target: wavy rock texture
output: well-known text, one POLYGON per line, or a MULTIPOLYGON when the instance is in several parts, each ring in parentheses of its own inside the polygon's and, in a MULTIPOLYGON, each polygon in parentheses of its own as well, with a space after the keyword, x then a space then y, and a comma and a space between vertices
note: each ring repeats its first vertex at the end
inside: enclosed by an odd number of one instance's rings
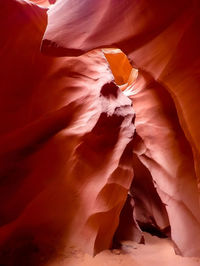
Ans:
POLYGON ((119 222, 120 213, 126 199, 133 177, 132 152, 134 130, 134 112, 131 100, 127 98, 113 81, 113 77, 102 51, 95 51, 78 58, 53 58, 44 56, 40 52, 40 44, 45 28, 47 19, 45 10, 27 2, 10 0, 4 2, 1 11, 1 23, 4 23, 0 33, 2 38, 1 57, 2 67, 0 77, 2 83, 1 94, 1 119, 3 123, 1 130, 0 154, 1 168, 0 191, 0 261, 2 265, 39 265, 47 260, 49 255, 53 255, 64 246, 78 245, 88 252, 94 254, 104 249, 111 247, 113 237, 119 222))
POLYGON ((49 22, 44 37, 42 50, 49 54, 73 54, 77 55, 98 47, 118 47, 127 54, 131 62, 139 71, 139 75, 137 81, 132 88, 132 99, 136 114, 136 130, 141 139, 136 153, 143 164, 149 169, 158 193, 167 210, 171 227, 171 235, 176 245, 177 252, 187 256, 200 256, 199 248, 200 240, 199 192, 197 182, 199 178, 199 129, 200 122, 197 114, 199 110, 199 48, 199 1, 181 1, 177 0, 172 3, 168 1, 115 1, 108 0, 101 3, 88 0, 78 4, 71 1, 57 2, 54 8, 49 9, 49 22), (70 10, 66 16, 64 10, 70 10))
POLYGON ((1 93, 0 166, 0 265, 41 265, 59 255, 63 250, 77 247, 93 255, 114 245, 118 246, 122 240, 133 240, 139 243, 145 243, 145 235, 142 230, 150 232, 161 237, 170 236, 174 242, 176 252, 186 256, 200 256, 200 223, 198 180, 199 176, 199 131, 198 105, 199 17, 198 1, 174 0, 173 5, 166 1, 116 1, 112 0, 98 1, 58 1, 49 8, 47 20, 46 7, 56 1, 44 1, 2 0, 0 13, 1 59, 1 93), (129 56, 130 60, 118 49, 109 49, 109 47, 119 47, 129 56), (89 51, 100 46, 107 49, 89 51))

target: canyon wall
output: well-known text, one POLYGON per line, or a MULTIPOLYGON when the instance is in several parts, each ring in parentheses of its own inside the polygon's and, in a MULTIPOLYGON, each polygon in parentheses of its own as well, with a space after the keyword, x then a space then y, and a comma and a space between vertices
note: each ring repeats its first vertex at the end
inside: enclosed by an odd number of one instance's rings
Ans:
POLYGON ((132 89, 132 99, 136 114, 136 130, 141 139, 140 149, 137 153, 143 163, 150 171, 159 195, 166 206, 170 221, 172 238, 176 244, 178 252, 190 256, 199 254, 200 233, 199 228, 199 193, 198 189, 199 179, 199 120, 197 116, 199 106, 198 102, 199 96, 199 51, 199 5, 199 1, 181 1, 177 0, 172 3, 168 1, 159 2, 155 0, 149 1, 124 1, 120 2, 108 0, 100 4, 97 0, 94 4, 90 0, 79 5, 69 1, 58 2, 48 11, 49 19, 47 29, 44 36, 42 51, 48 54, 67 54, 71 53, 79 55, 94 48, 107 47, 119 48, 128 56, 133 67, 139 69, 139 76, 132 89), (65 16, 63 9, 71 9, 70 15, 65 16), (81 21, 74 25, 74 21, 81 21), (84 9, 85 3, 88 8, 84 9), (60 31, 56 32, 59 27, 60 31))
POLYGON ((142 243, 146 243, 142 230, 150 231, 162 237, 168 236, 172 238, 177 253, 186 256, 200 256, 200 244, 199 177, 199 150, 198 85, 199 57, 198 44, 199 6, 197 0, 192 2, 175 0, 171 5, 168 1, 117 1, 58 1, 47 9, 49 5, 48 1, 3 0, 0 12, 1 58, 1 92, 0 163, 0 262, 4 265, 38 265, 46 262, 68 247, 79 246, 83 251, 94 254, 118 244, 122 240, 130 239, 142 243))

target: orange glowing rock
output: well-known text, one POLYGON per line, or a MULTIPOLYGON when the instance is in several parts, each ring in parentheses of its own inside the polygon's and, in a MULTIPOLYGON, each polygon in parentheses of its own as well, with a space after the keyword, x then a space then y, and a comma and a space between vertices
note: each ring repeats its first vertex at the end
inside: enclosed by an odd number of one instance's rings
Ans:
POLYGON ((30 2, 34 2, 33 3, 43 7, 49 7, 50 5, 50 1, 46 0, 29 0, 30 2))

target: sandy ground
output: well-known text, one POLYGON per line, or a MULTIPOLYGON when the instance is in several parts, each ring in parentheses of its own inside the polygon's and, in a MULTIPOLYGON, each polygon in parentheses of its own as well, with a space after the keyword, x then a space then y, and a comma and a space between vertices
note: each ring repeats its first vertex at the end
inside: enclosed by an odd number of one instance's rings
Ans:
POLYGON ((122 250, 111 250, 113 251, 106 250, 93 257, 87 254, 82 253, 80 250, 73 248, 62 255, 55 261, 47 265, 50 266, 119 266, 117 265, 124 266, 175 266, 200 266, 200 258, 184 258, 180 256, 175 255, 173 248, 172 242, 167 239, 161 239, 152 236, 148 234, 145 234, 146 244, 144 245, 135 243, 131 241, 126 241, 122 243, 122 250))

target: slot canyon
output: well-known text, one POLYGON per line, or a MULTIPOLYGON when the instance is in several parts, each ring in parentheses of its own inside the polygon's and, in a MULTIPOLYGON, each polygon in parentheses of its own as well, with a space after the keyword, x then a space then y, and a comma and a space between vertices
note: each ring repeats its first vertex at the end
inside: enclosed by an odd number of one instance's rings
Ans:
POLYGON ((200 266, 200 59, 200 0, 31 0, 0 0, 0 62, 0 116, 1 120, 0 133, 0 266, 177 266, 200 266))

